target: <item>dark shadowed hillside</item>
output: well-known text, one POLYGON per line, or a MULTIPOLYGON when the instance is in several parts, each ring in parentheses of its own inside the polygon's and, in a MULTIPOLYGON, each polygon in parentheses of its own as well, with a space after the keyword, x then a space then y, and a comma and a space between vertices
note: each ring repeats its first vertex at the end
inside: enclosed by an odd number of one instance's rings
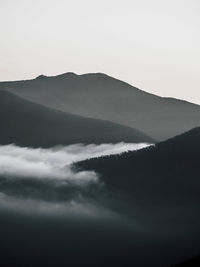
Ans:
POLYGON ((126 83, 100 73, 92 74, 77 75, 73 73, 66 73, 61 75, 50 77, 42 75, 33 80, 10 82, 0 82, 0 90, 8 90, 20 96, 35 102, 63 111, 83 116, 106 120, 142 130, 150 136, 157 140, 163 140, 169 138, 200 125, 200 106, 191 103, 171 98, 164 98, 153 95, 138 89, 126 83))
POLYGON ((113 197, 124 202, 124 206, 120 204, 116 205, 116 210, 121 209, 124 213, 128 213, 134 219, 140 221, 140 225, 142 225, 151 232, 154 237, 161 238, 160 245, 160 249, 165 251, 167 242, 170 246, 172 251, 168 258, 163 258, 163 263, 159 266, 166 266, 166 261, 169 265, 183 261, 199 254, 200 250, 200 244, 199 240, 200 236, 199 226, 200 222, 200 171, 199 167, 200 149, 200 128, 196 128, 191 131, 148 148, 138 151, 125 153, 120 156, 112 156, 93 159, 81 162, 76 165, 76 168, 87 170, 95 170, 99 175, 100 179, 104 182, 105 186, 113 197))
POLYGON ((87 160, 79 163, 78 166, 85 169, 94 170, 99 173, 100 173, 106 184, 112 187, 121 188, 119 189, 132 194, 147 194, 156 200, 159 197, 165 197, 165 199, 172 196, 179 198, 181 193, 185 200, 188 197, 195 198, 199 198, 200 187, 199 172, 200 142, 200 128, 195 128, 195 129, 176 137, 139 151, 129 152, 118 155, 110 156, 87 160))
POLYGON ((76 143, 114 143, 122 141, 129 142, 150 142, 153 140, 141 132, 133 129, 109 122, 100 120, 90 119, 54 110, 28 101, 20 98, 8 92, 0 91, 0 122, 1 126, 0 137, 0 144, 5 144, 14 143, 21 146, 44 147, 48 147, 61 144, 66 145, 76 143))

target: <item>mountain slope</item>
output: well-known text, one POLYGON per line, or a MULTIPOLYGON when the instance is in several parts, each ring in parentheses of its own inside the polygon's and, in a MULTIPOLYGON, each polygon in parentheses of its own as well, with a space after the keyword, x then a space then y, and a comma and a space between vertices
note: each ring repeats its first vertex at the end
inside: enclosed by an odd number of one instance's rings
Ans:
POLYGON ((191 103, 171 98, 164 98, 153 95, 138 89, 126 83, 100 73, 92 74, 77 75, 73 73, 67 73, 52 77, 47 77, 42 75, 32 80, 12 82, 0 82, 0 90, 7 90, 32 101, 60 110, 83 116, 106 120, 142 130, 150 136, 157 140, 164 140, 200 125, 200 106, 191 103))
POLYGON ((174 266, 170 264, 178 263, 193 257, 199 254, 200 240, 200 232, 199 228, 200 220, 200 171, 199 167, 200 149, 200 128, 195 128, 189 132, 153 146, 139 151, 125 153, 119 156, 104 157, 81 162, 75 165, 76 168, 83 170, 93 170, 97 172, 107 191, 107 195, 117 200, 116 210, 120 210, 137 222, 145 233, 150 232, 148 236, 152 236, 152 243, 157 242, 158 246, 155 251, 158 258, 162 258, 159 266, 174 266), (167 251, 171 251, 167 257, 162 255, 167 251), (159 248, 162 252, 158 253, 159 248))
POLYGON ((168 193, 172 194, 181 193, 179 194, 187 193, 191 190, 196 193, 200 191, 199 170, 200 144, 200 126, 190 131, 178 136, 150 147, 138 151, 128 152, 118 156, 112 156, 93 159, 81 162, 77 165, 85 169, 94 170, 102 175, 108 185, 125 190, 137 194, 138 189, 143 191, 142 194, 146 194, 148 195, 157 192, 155 197, 158 197, 158 193, 162 197, 169 197, 168 193))
POLYGON ((60 144, 65 145, 76 143, 114 143, 122 141, 129 142, 152 142, 152 139, 141 132, 128 127, 126 127, 116 124, 110 122, 85 118, 67 113, 62 112, 47 108, 20 98, 8 92, 0 91, 0 123, 1 127, 0 136, 0 144, 5 144, 14 143, 21 146, 44 147, 48 147, 58 145, 60 144))

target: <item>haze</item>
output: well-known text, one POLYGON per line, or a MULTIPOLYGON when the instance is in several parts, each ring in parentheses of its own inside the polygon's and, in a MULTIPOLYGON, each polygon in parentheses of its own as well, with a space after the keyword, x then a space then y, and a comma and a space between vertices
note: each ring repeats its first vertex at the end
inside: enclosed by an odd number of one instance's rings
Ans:
POLYGON ((70 71, 80 74, 90 72, 102 72, 128 82, 133 85, 147 91, 163 96, 171 96, 188 100, 200 104, 200 97, 199 93, 200 79, 199 73, 200 65, 200 35, 199 31, 200 21, 200 2, 196 0, 171 0, 167 1, 151 0, 98 1, 92 0, 78 1, 50 0, 0 0, 0 81, 11 80, 30 79, 41 74, 54 75, 70 71))

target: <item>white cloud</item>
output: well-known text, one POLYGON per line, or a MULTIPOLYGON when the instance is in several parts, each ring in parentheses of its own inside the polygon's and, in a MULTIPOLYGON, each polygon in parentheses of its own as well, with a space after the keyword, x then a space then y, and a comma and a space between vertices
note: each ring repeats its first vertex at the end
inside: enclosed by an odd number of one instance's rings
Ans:
POLYGON ((96 217, 106 216, 112 213, 97 203, 96 198, 99 193, 99 189, 102 184, 97 175, 94 171, 76 171, 71 168, 71 164, 78 161, 95 157, 121 153, 130 150, 136 150, 148 146, 147 144, 130 144, 120 143, 119 144, 85 145, 79 144, 62 147, 56 147, 48 149, 37 149, 21 147, 12 144, 3 146, 0 146, 0 209, 29 213, 60 215, 65 214, 76 216, 82 216, 83 214, 96 217))
POLYGON ((0 146, 0 174, 8 178, 13 177, 43 179, 66 182, 76 184, 80 184, 92 182, 97 182, 98 178, 94 171, 73 172, 71 168, 71 164, 78 161, 95 157, 117 154, 130 150, 136 150, 147 146, 147 144, 133 144, 119 143, 117 144, 86 145, 80 144, 72 145, 64 147, 56 147, 48 149, 38 149, 19 147, 12 145, 0 146))

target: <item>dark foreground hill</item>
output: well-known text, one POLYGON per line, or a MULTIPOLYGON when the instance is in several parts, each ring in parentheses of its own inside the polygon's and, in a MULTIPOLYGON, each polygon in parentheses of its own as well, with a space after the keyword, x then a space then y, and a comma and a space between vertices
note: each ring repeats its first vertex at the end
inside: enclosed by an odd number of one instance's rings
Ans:
POLYGON ((160 240, 160 248, 165 251, 167 244, 171 245, 170 251, 171 255, 169 258, 163 258, 163 267, 167 260, 169 265, 183 261, 188 258, 198 255, 200 251, 200 232, 199 228, 200 220, 200 171, 199 167, 200 149, 200 128, 195 128, 189 132, 142 150, 135 152, 130 152, 117 156, 104 157, 80 162, 75 167, 86 170, 95 170, 113 197, 122 201, 124 205, 120 204, 116 205, 116 209, 121 209, 135 220, 139 220, 142 227, 151 231, 152 235, 160 240))
POLYGON ((93 143, 97 144, 102 143, 116 143, 121 141, 128 142, 152 142, 152 139, 141 132, 134 129, 109 122, 100 120, 90 119, 54 110, 35 103, 32 103, 8 92, 0 91, 0 123, 1 127, 0 136, 0 144, 5 144, 14 143, 20 146, 43 147, 48 147, 58 145, 60 144, 65 145, 76 143, 85 143, 89 144, 93 143))
POLYGON ((10 82, 0 82, 0 90, 7 90, 27 99, 56 109, 78 115, 99 119, 107 120, 141 130, 150 136, 157 140, 164 140, 191 129, 200 125, 200 106, 172 98, 165 98, 150 94, 121 81, 100 73, 92 74, 77 75, 73 73, 66 73, 54 77, 40 76, 33 80, 10 82))
POLYGON ((167 195, 182 194, 186 198, 190 192, 193 198, 197 197, 200 189, 199 170, 200 144, 200 128, 198 127, 186 133, 155 145, 138 151, 124 153, 120 155, 116 155, 92 159, 78 163, 79 167, 89 170, 94 170, 101 174, 106 184, 112 187, 120 188, 120 190, 129 191, 132 193, 146 194, 157 193, 153 197, 157 198, 158 196, 162 197, 167 195))

